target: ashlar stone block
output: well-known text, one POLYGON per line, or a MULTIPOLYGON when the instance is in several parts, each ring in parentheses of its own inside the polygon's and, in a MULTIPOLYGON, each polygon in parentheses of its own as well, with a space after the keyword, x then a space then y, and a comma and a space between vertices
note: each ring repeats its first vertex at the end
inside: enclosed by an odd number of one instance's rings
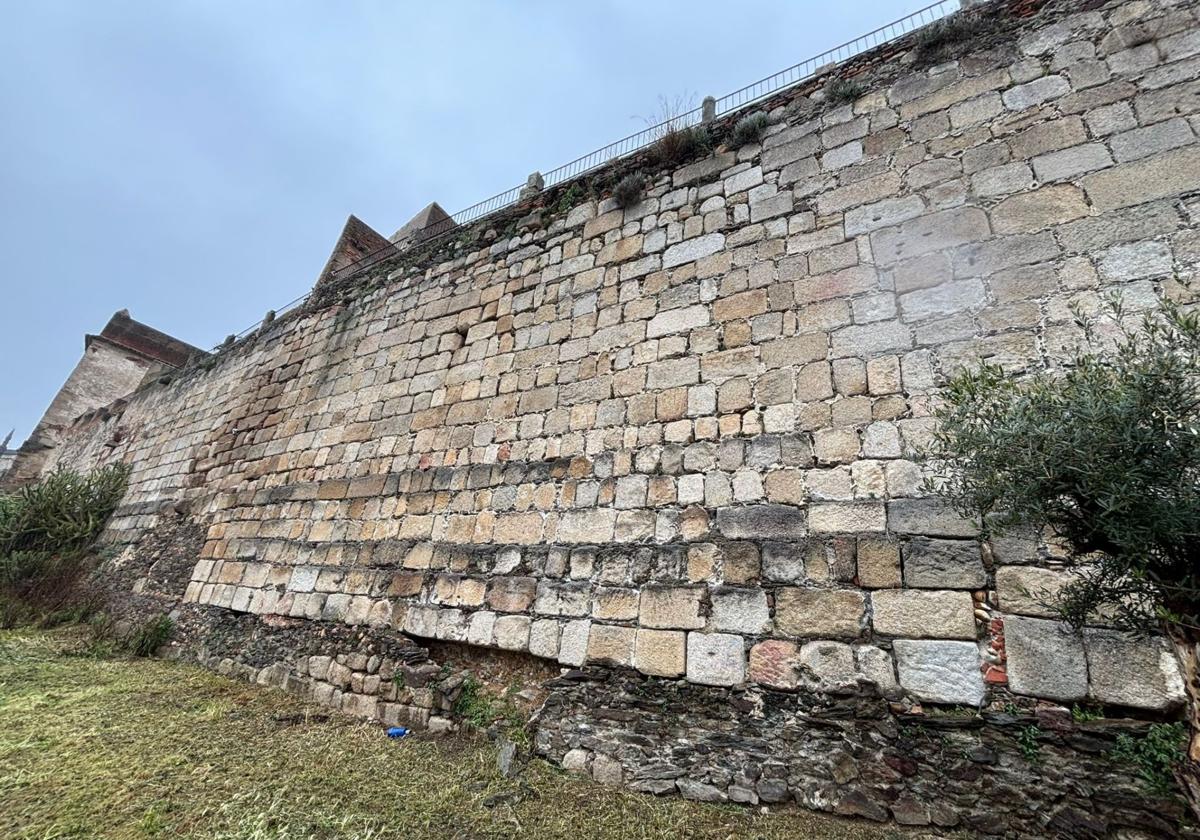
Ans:
POLYGON ((586 657, 587 661, 599 661, 621 666, 629 666, 633 664, 634 645, 636 629, 629 627, 593 623, 589 634, 586 657))
POLYGON ((723 587, 711 591, 712 627, 718 631, 756 635, 769 631, 770 619, 766 594, 761 588, 747 589, 723 587))
POLYGON ((982 676, 979 650, 975 643, 962 641, 925 641, 898 639, 893 644, 901 686, 915 697, 926 702, 980 706, 985 698, 985 688, 982 676))
POLYGON ((1134 637, 1116 630, 1101 628, 1084 628, 1083 635, 1089 674, 1089 697, 1102 703, 1163 712, 1176 708, 1185 701, 1186 696, 1176 657, 1168 644, 1159 637, 1134 637))
POLYGON ((687 635, 687 678, 689 682, 714 686, 730 686, 742 683, 746 675, 746 656, 742 636, 716 633, 711 634, 692 632, 687 635))
POLYGON ((636 631, 633 666, 643 673, 654 676, 673 678, 681 677, 686 672, 686 633, 679 631, 669 631, 640 628, 636 631))
POLYGON ((705 587, 647 587, 642 590, 639 612, 639 624, 644 627, 659 629, 701 629, 706 621, 701 614, 701 606, 705 593, 705 587))
POLYGON ((1088 667, 1080 635, 1063 622, 1024 617, 1010 616, 1005 619, 1004 630, 1009 686, 1014 693, 1068 702, 1084 699, 1088 692, 1088 667))
POLYGON ((975 639, 974 605, 969 592, 891 589, 874 591, 871 596, 874 630, 880 634, 910 638, 975 639))
POLYGON ((789 636, 831 639, 854 639, 861 634, 866 606, 865 595, 856 590, 785 588, 776 593, 776 624, 779 631, 789 636))

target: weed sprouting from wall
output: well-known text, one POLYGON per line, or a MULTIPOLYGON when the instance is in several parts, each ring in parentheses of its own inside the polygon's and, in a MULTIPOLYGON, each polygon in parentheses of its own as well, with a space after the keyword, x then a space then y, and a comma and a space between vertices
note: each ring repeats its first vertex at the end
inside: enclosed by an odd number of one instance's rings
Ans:
POLYGON ((658 165, 665 167, 678 166, 711 150, 712 142, 707 128, 699 125, 689 126, 685 124, 686 114, 691 110, 689 101, 681 96, 671 100, 659 97, 659 114, 645 121, 653 128, 654 140, 652 148, 652 157, 658 165))
POLYGON ((748 115, 742 118, 735 124, 731 133, 729 145, 736 149, 749 144, 762 142, 769 127, 769 118, 767 114, 760 111, 748 115))
POLYGON ((639 203, 645 195, 646 177, 640 173, 635 173, 627 176, 617 183, 613 191, 613 198, 619 208, 626 209, 639 203))
POLYGON ((978 13, 959 12, 941 19, 917 31, 914 41, 918 59, 923 64, 932 64, 948 60, 971 43, 976 38, 989 31, 991 27, 986 19, 978 13))
POLYGON ((844 104, 856 100, 866 92, 867 87, 864 83, 845 79, 837 79, 828 84, 824 90, 826 101, 832 105, 844 104))

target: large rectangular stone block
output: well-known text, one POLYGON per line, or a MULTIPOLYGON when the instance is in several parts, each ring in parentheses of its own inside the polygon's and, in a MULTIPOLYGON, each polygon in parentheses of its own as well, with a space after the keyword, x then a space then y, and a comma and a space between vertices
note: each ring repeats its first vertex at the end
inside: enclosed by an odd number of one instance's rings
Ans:
POLYGON ((1094 207, 1101 212, 1142 203, 1192 190, 1200 180, 1200 146, 1193 145, 1123 164, 1084 177, 1080 183, 1094 207))
POLYGON ((970 593, 954 591, 910 590, 876 590, 871 595, 873 614, 872 620, 875 631, 885 635, 914 638, 955 639, 975 639, 974 604, 970 593))
POLYGON ((701 606, 706 590, 702 587, 663 587, 651 586, 643 588, 640 601, 639 624, 644 627, 659 629, 698 629, 704 627, 705 621, 701 614, 701 606))
POLYGON ((784 588, 777 592, 775 611, 776 627, 780 633, 791 636, 810 638, 843 639, 857 638, 863 631, 866 603, 864 593, 854 590, 784 588))
POLYGON ((1158 637, 1135 637, 1120 631, 1102 628, 1084 628, 1083 635, 1089 674, 1089 697, 1101 703, 1164 712, 1177 708, 1185 701, 1186 697, 1175 653, 1163 639, 1158 637))
POLYGON ((739 507, 722 507, 717 512, 717 528, 723 536, 733 539, 754 538, 772 540, 784 540, 802 538, 807 534, 806 513, 804 509, 787 505, 764 504, 739 507))
POLYGON ((985 691, 978 648, 975 643, 962 641, 921 641, 898 639, 893 643, 900 683, 905 690, 920 700, 936 703, 978 706, 983 702, 985 691))
POLYGON ((1063 622, 1011 616, 1004 620, 1004 634, 1009 687, 1015 693, 1069 702, 1083 699, 1088 693, 1088 668, 1080 635, 1063 622))
POLYGON ((721 686, 737 685, 745 680, 746 658, 744 641, 741 636, 716 633, 709 634, 694 632, 687 634, 687 681, 704 685, 721 686))
POLYGON ((653 676, 676 678, 682 676, 686 670, 686 633, 679 631, 669 631, 640 628, 636 632, 634 652, 634 667, 643 673, 653 676))

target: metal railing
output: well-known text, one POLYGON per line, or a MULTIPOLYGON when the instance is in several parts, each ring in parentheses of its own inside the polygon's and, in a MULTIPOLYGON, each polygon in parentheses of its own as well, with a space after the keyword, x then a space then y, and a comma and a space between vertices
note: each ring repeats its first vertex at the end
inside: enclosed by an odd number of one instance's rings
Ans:
MULTIPOLYGON (((714 116, 719 117, 769 97, 781 90, 811 78, 829 67, 906 35, 958 10, 962 0, 939 0, 906 16, 782 70, 715 100, 714 116)), ((684 112, 591 152, 550 171, 543 176, 543 188, 548 188, 584 175, 600 167, 650 146, 668 131, 696 126, 703 121, 703 107, 684 112)), ((417 242, 424 244, 440 239, 459 228, 512 205, 520 200, 525 184, 492 196, 424 229, 417 242)), ((343 280, 354 276, 396 255, 398 251, 394 245, 370 253, 332 273, 332 279, 343 280)), ((291 302, 271 315, 276 317, 301 305, 309 298, 311 291, 291 302)), ((227 339, 226 344, 240 339, 260 328, 261 322, 227 339)))

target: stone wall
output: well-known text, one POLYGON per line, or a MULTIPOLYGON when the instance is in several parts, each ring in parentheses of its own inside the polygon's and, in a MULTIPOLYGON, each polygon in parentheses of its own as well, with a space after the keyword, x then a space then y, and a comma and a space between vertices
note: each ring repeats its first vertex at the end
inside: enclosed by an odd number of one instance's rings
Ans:
POLYGON ((183 366, 190 359, 205 355, 202 351, 132 319, 125 309, 114 314, 99 334, 86 336, 83 355, 55 396, 29 437, 10 459, 6 455, 4 447, 0 447, 0 490, 12 489, 33 480, 57 459, 52 450, 74 433, 70 430, 81 415, 109 406, 134 392, 148 377, 183 366))
POLYGON ((1200 252, 1200 31, 1196 2, 1011 2, 985 5, 983 29, 961 44, 889 45, 765 103, 773 122, 763 143, 714 151, 672 168, 643 153, 434 244, 415 247, 365 277, 323 284, 308 307, 159 387, 139 393, 118 415, 79 424, 57 461, 79 467, 117 458, 133 465, 131 489, 109 532, 131 554, 168 507, 206 529, 185 601, 218 612, 400 630, 411 636, 526 652, 571 667, 604 663, 668 682, 826 694, 865 690, 909 708, 1020 702, 1089 703, 1152 716, 1175 714, 1183 695, 1174 659, 1160 640, 1130 639, 1102 627, 1070 632, 1041 601, 1067 578, 1056 547, 1015 538, 979 545, 976 528, 924 496, 918 453, 931 434, 930 403, 948 371, 985 358, 1016 374, 1055 365, 1080 337, 1070 307, 1096 310, 1103 294, 1117 291, 1135 315, 1170 299, 1189 303, 1200 252), (619 176, 637 168, 651 177, 645 200, 622 211, 605 194, 619 176), (864 86, 853 102, 829 102, 825 83, 849 76, 864 86))

